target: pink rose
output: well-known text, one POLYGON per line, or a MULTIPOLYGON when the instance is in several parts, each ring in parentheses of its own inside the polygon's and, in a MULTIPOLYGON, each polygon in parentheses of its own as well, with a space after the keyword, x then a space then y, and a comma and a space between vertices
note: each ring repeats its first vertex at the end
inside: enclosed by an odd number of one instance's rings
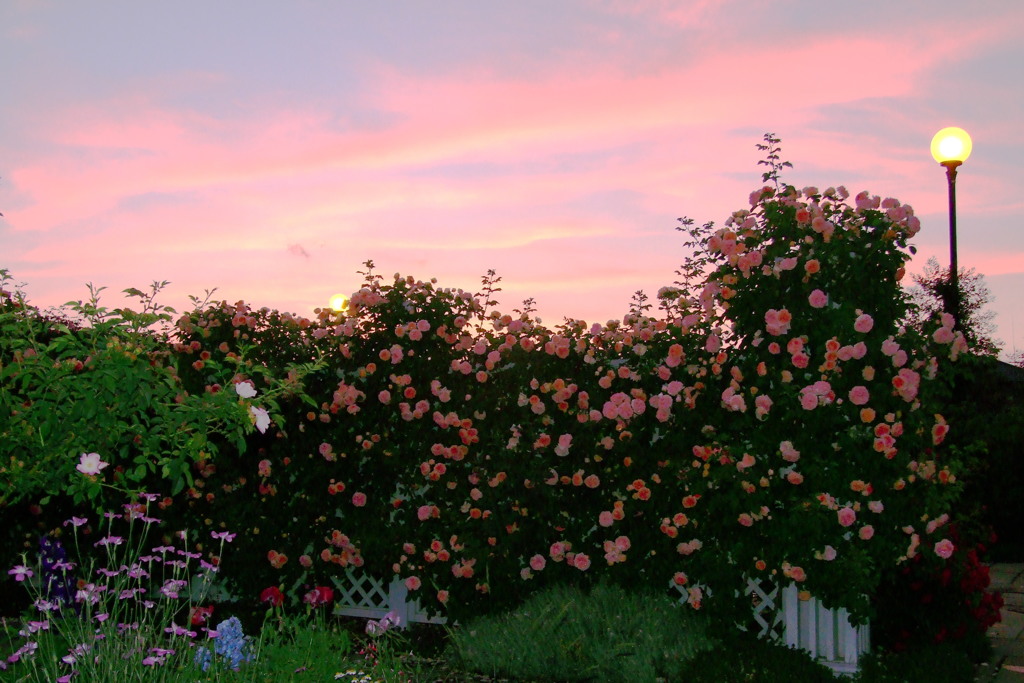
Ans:
POLYGON ((854 328, 857 332, 866 333, 872 329, 874 322, 872 317, 867 314, 861 314, 856 320, 854 324, 854 328))
POLYGON ((405 580, 405 584, 408 590, 412 591, 417 590, 421 587, 421 581, 418 577, 414 576, 410 576, 405 580))
POLYGON ((865 405, 870 399, 869 393, 866 387, 859 385, 851 389, 849 393, 849 400, 855 405, 865 405))
POLYGON ((874 533, 873 525, 866 525, 861 527, 859 531, 859 537, 863 540, 868 540, 873 537, 874 533))
POLYGON ((530 561, 530 565, 532 569, 536 571, 540 571, 544 569, 546 565, 546 559, 542 555, 538 554, 532 557, 530 561))
POLYGON ((574 556, 573 561, 574 566, 581 571, 585 571, 589 568, 591 564, 591 559, 585 554, 579 553, 574 556))
POLYGON ((800 401, 802 407, 806 410, 814 410, 818 405, 818 397, 811 391, 806 391, 806 390, 801 393, 800 401))
POLYGON ((808 297, 810 305, 814 308, 822 308, 828 304, 828 296, 820 289, 814 289, 808 297))
POLYGON ((838 520, 841 526, 848 527, 852 525, 856 519, 856 513, 851 507, 844 507, 837 511, 838 520))
POLYGON ((784 441, 780 443, 779 449, 783 459, 789 462, 797 462, 800 457, 800 452, 796 450, 790 441, 784 441))
POLYGON ((367 497, 364 493, 360 492, 355 492, 352 497, 352 501, 353 505, 357 507, 364 507, 367 501, 367 497))
POLYGON ((935 544, 934 549, 935 554, 944 559, 951 557, 955 550, 954 544, 948 539, 943 539, 935 544))
POLYGON ((610 511, 602 511, 599 515, 599 522, 600 526, 605 527, 610 527, 614 523, 614 519, 610 511))

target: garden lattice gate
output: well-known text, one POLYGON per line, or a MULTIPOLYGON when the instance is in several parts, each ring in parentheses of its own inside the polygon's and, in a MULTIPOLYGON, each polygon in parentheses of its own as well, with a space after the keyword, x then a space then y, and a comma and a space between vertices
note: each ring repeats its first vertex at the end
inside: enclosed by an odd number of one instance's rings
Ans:
POLYGON ((866 624, 855 627, 851 624, 847 610, 826 608, 816 599, 805 595, 803 600, 796 585, 792 583, 782 588, 775 584, 748 579, 745 592, 751 599, 754 620, 760 629, 757 634, 803 650, 838 674, 846 675, 858 672, 860 655, 870 650, 870 625, 866 624))
POLYGON ((381 618, 390 612, 396 613, 402 625, 413 623, 445 623, 444 617, 429 617, 416 601, 408 599, 408 590, 402 581, 394 578, 388 585, 382 580, 349 567, 341 577, 332 577, 332 581, 337 591, 334 613, 340 615, 377 619, 381 618))
MULTIPOLYGON (((757 625, 759 637, 766 637, 806 651, 814 658, 839 675, 853 674, 859 669, 859 657, 870 650, 870 628, 868 624, 853 626, 845 609, 829 609, 813 598, 801 599, 800 591, 792 583, 783 588, 768 582, 748 579, 744 594, 750 596, 754 621, 757 625)), ((393 611, 399 616, 403 625, 414 623, 445 623, 444 617, 429 617, 416 601, 410 601, 405 583, 395 578, 388 585, 381 579, 347 568, 344 576, 331 579, 337 589, 335 614, 373 619, 379 619, 393 611)))

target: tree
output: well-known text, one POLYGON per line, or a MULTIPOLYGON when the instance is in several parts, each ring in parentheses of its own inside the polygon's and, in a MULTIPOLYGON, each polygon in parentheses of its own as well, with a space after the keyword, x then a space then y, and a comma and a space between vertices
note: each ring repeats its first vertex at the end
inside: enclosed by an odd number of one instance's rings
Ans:
MULTIPOLYGON (((958 327, 963 333, 971 349, 975 354, 996 357, 1001 349, 1001 342, 995 339, 994 311, 984 309, 994 299, 985 282, 984 275, 976 272, 974 268, 967 270, 960 268, 959 273, 959 315, 955 315, 958 327)), ((950 277, 949 268, 943 268, 934 257, 928 260, 922 273, 913 277, 915 286, 910 289, 911 298, 917 309, 912 314, 911 326, 915 327, 946 310, 946 301, 950 294, 950 277)))

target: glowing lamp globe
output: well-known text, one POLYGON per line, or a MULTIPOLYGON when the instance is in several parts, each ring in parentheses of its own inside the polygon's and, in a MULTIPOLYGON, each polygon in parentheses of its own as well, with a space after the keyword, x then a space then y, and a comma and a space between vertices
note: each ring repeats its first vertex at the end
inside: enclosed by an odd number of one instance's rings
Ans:
POLYGON ((938 163, 945 165, 951 163, 957 165, 966 161, 972 150, 972 142, 970 136, 963 129, 956 127, 947 127, 936 133, 931 142, 931 154, 938 163))
POLYGON ((342 312, 347 310, 349 302, 349 296, 340 293, 332 296, 329 301, 330 308, 336 312, 342 312))

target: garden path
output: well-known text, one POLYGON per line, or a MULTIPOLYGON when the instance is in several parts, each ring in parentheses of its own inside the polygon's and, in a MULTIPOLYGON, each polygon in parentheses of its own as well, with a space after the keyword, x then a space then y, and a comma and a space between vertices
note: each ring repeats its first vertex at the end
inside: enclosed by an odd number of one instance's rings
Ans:
POLYGON ((995 564, 990 567, 991 589, 1002 592, 1005 604, 1001 611, 1002 621, 989 629, 988 635, 992 642, 994 651, 992 660, 988 664, 981 667, 975 680, 980 683, 1024 683, 1024 564, 995 564))

